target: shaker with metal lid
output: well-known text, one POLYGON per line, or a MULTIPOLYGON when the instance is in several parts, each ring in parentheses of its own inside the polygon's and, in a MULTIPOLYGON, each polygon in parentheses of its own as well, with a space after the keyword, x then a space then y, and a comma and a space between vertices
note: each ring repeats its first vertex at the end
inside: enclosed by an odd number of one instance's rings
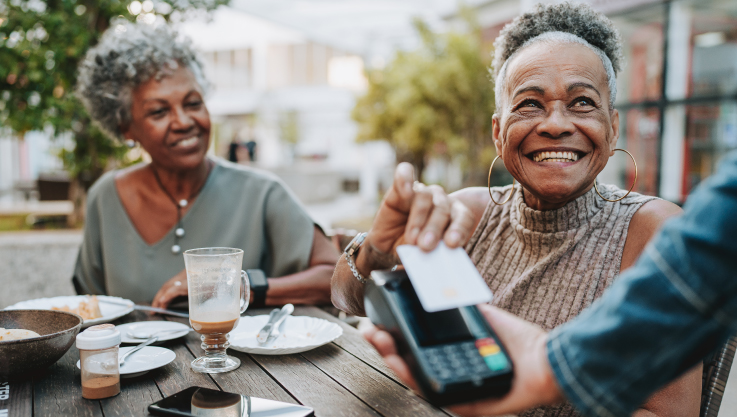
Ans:
POLYGON ((80 359, 82 394, 83 398, 90 399, 100 399, 114 396, 120 393, 120 378, 118 356, 121 339, 120 332, 110 323, 90 327, 76 336, 76 345, 80 352, 80 359))

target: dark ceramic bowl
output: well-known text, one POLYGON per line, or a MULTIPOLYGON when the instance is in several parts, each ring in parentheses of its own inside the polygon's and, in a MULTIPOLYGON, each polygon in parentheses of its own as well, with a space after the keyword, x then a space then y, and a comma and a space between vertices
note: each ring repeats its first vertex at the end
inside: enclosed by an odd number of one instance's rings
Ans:
POLYGON ((82 317, 68 312, 47 310, 0 310, 0 328, 13 329, 26 329, 38 333, 41 337, 9 341, 0 341, 0 376, 14 376, 41 370, 46 368, 58 361, 69 349, 75 341, 75 337, 79 332, 83 321, 82 317))

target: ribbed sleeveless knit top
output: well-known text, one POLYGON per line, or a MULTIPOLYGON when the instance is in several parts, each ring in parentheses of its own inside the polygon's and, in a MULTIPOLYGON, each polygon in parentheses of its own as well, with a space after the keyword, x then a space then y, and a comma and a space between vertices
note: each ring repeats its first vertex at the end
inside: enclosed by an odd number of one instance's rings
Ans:
MULTIPOLYGON (((524 202, 521 187, 517 185, 512 199, 503 206, 490 202, 466 248, 469 255, 494 294, 492 304, 549 330, 572 319, 599 297, 618 275, 630 220, 637 210, 645 203, 656 198, 634 193, 617 202, 607 202, 597 195, 593 187, 590 191, 559 209, 547 211, 539 211, 529 208, 524 202)), ((569 403, 554 407, 547 407, 526 411, 523 416, 573 416, 578 415, 569 403)), ((627 192, 611 185, 599 185, 599 190, 604 197, 613 201, 627 192)), ((511 186, 491 188, 495 201, 505 201, 511 186)))

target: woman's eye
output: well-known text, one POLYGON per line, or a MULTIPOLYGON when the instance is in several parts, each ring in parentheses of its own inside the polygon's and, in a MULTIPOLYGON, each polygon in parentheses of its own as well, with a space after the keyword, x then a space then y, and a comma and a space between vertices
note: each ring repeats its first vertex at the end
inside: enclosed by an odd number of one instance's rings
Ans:
POLYGON ((186 105, 187 107, 194 108, 200 107, 202 105, 202 101, 198 101, 200 100, 196 101, 188 102, 186 105))
POLYGON ((589 107, 594 106, 594 101, 586 97, 580 97, 575 100, 574 101, 573 106, 578 107, 589 107))
POLYGON ((517 109, 532 108, 541 108, 541 106, 537 101, 533 100, 525 100, 517 106, 517 109))
POLYGON ((154 109, 149 111, 149 116, 154 116, 154 117, 163 115, 165 113, 166 109, 164 108, 157 108, 159 109, 154 109))

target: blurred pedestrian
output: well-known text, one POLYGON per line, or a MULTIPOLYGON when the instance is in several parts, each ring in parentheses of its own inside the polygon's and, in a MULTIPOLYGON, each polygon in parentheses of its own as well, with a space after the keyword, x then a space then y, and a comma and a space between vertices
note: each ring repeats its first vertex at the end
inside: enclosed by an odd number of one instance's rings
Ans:
POLYGON ((244 145, 248 151, 250 162, 255 162, 256 160, 256 150, 257 144, 255 141, 251 140, 247 142, 244 145))
POLYGON ((233 140, 229 145, 228 154, 228 159, 230 162, 237 163, 239 162, 237 152, 240 147, 240 145, 238 141, 237 140, 233 140))

